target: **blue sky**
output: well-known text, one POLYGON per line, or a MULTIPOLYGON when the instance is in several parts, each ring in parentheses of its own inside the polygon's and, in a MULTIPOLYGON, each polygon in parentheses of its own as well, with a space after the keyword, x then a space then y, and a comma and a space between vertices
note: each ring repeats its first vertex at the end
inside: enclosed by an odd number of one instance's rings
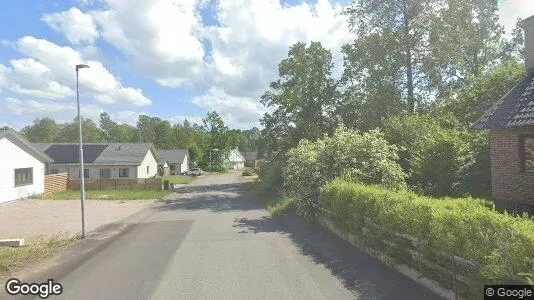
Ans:
MULTIPOLYGON (((320 41, 333 52, 337 75, 341 70, 340 46, 353 38, 347 29, 345 17, 340 15, 341 8, 350 1, 316 0, 312 1, 280 0, 133 0, 129 1, 111 0, 19 0, 4 2, 0 15, 0 126, 8 125, 17 129, 29 124, 36 118, 51 117, 59 121, 69 121, 75 117, 75 81, 74 64, 87 62, 92 68, 80 70, 80 89, 83 115, 97 120, 101 112, 108 112, 116 121, 135 124, 139 114, 157 116, 175 123, 187 119, 198 123, 209 110, 217 110, 232 128, 248 128, 259 125, 257 120, 266 110, 258 101, 270 81, 276 79, 277 65, 286 55, 289 46, 297 41, 320 41)), ((527 17, 534 13, 534 0, 500 0, 500 12, 501 24, 508 30, 513 27, 517 18, 527 17)))

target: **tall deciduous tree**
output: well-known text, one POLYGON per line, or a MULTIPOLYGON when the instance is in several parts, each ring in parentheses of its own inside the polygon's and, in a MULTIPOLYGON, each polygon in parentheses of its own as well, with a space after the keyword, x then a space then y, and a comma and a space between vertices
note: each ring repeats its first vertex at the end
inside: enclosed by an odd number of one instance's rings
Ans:
POLYGON ((62 140, 60 133, 61 131, 61 126, 54 121, 53 119, 49 118, 44 118, 42 119, 36 119, 32 125, 25 126, 21 131, 26 137, 30 142, 57 142, 62 140))
POLYGON ((433 19, 429 41, 428 57, 426 61, 432 86, 438 89, 441 94, 448 88, 458 83, 462 83, 469 78, 478 76, 489 67, 494 66, 500 57, 499 50, 502 38, 503 29, 498 20, 498 0, 449 0, 447 1, 438 1, 438 17, 433 19))
POLYGON ((226 155, 230 149, 229 138, 230 137, 229 130, 220 116, 217 112, 213 111, 208 113, 207 116, 203 120, 204 130, 209 133, 209 143, 204 152, 203 165, 207 166, 210 162, 215 170, 222 168, 226 155), (213 149, 219 149, 216 151, 213 149))
POLYGON ((335 112, 336 84, 331 75, 333 65, 331 53, 318 42, 312 42, 308 47, 303 43, 298 42, 289 49, 288 57, 279 64, 279 79, 270 84, 270 89, 261 97, 261 101, 265 106, 274 108, 273 112, 264 114, 261 122, 264 126, 263 133, 265 151, 272 153, 282 151, 286 151, 297 145, 302 138, 314 141, 322 137, 326 133, 331 133, 336 124, 335 112))
MULTIPOLYGON (((421 102, 426 97, 428 78, 424 66, 425 62, 429 32, 429 24, 436 15, 437 8, 433 0, 358 0, 344 11, 349 17, 349 27, 358 36, 352 45, 344 47, 346 72, 345 76, 349 82, 357 86, 350 90, 359 92, 366 102, 377 107, 383 107, 380 103, 376 105, 372 102, 381 101, 388 98, 391 103, 404 102, 407 113, 414 113, 416 106, 416 102, 421 102)), ((384 115, 387 111, 378 114, 384 115)))

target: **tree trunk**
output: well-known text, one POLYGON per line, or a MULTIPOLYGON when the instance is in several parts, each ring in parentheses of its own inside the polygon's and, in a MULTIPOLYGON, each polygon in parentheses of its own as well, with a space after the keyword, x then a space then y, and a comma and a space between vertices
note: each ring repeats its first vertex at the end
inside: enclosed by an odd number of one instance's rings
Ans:
POLYGON ((415 110, 414 88, 413 75, 412 54, 410 34, 410 24, 408 7, 407 0, 403 0, 404 28, 404 40, 406 51, 406 69, 407 91, 407 108, 409 114, 413 114, 415 110))

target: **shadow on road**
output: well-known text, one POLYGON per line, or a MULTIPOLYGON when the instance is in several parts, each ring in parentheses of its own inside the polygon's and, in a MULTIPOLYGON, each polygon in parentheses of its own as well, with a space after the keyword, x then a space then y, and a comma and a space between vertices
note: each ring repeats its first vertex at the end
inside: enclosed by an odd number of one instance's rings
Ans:
POLYGON ((257 219, 251 219, 243 218, 235 220, 234 227, 240 228, 242 232, 251 232, 255 233, 266 232, 279 232, 287 235, 304 255, 312 258, 315 263, 323 265, 342 281, 346 288, 350 290, 361 299, 437 299, 438 297, 418 284, 392 270, 366 253, 361 251, 355 247, 319 225, 305 223, 299 217, 292 215, 283 215, 275 218, 270 216, 257 219))
MULTIPOLYGON (((317 264, 323 265, 335 276, 340 279, 346 288, 352 291, 357 299, 438 299, 439 297, 418 284, 391 269, 319 225, 307 224, 299 217, 292 215, 283 215, 278 217, 264 216, 260 218, 235 218, 233 226, 242 234, 276 232, 289 237, 303 255, 309 257, 317 264)), ((181 199, 168 201, 157 209, 164 210, 178 210, 189 211, 206 210, 210 212, 241 212, 260 209, 264 207, 254 200, 251 195, 242 184, 213 184, 211 185, 194 185, 181 187, 175 191, 181 195, 181 199)))
POLYGON ((212 212, 246 211, 264 208, 260 204, 247 197, 242 197, 247 192, 242 184, 238 183, 234 184, 221 184, 184 186, 174 190, 181 197, 176 200, 165 200, 161 201, 164 205, 158 206, 156 210, 185 210, 189 211, 206 210, 212 212))

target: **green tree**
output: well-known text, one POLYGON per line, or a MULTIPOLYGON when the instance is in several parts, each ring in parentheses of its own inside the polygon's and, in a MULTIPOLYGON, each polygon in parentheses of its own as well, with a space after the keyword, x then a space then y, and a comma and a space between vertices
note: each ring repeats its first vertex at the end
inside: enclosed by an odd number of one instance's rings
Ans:
POLYGON ((433 19, 429 39, 429 53, 426 61, 432 87, 434 87, 441 93, 452 86, 465 81, 469 78, 478 76, 484 72, 486 68, 493 66, 498 62, 503 29, 498 20, 498 0, 449 0, 440 2, 438 17, 433 19))
POLYGON ((61 140, 60 132, 61 128, 53 119, 49 118, 43 118, 34 120, 33 125, 25 126, 21 131, 30 142, 57 142, 61 140))
MULTIPOLYGON (((405 110, 409 113, 413 113, 416 109, 416 102, 421 102, 425 99, 427 90, 427 75, 424 68, 425 63, 429 31, 428 24, 436 17, 437 9, 435 1, 427 0, 357 0, 344 11, 349 17, 349 28, 358 36, 353 43, 344 47, 345 59, 346 77, 354 90, 359 91, 367 102, 378 101, 389 99, 387 104, 400 102, 405 103, 405 110)), ((374 104, 379 109, 382 104, 374 104)))
POLYGON ((525 74, 525 70, 524 65, 514 60, 510 60, 488 71, 477 77, 470 78, 466 83, 449 93, 449 96, 441 102, 435 104, 432 110, 432 115, 437 116, 444 115, 449 113, 459 120, 462 125, 469 126, 481 116, 501 98, 513 88, 525 74))
MULTIPOLYGON (((82 118, 82 130, 83 142, 91 143, 102 142, 103 140, 103 134, 101 129, 95 124, 93 120, 87 119, 82 118)), ((61 135, 61 142, 65 142, 70 143, 78 142, 79 138, 79 131, 78 118, 76 117, 73 122, 65 125, 61 130, 60 137, 61 135)))
POLYGON ((266 152, 275 153, 281 151, 286 151, 297 145, 301 139, 316 140, 326 133, 332 133, 333 129, 337 123, 334 112, 336 95, 336 84, 331 75, 333 65, 331 53, 318 42, 312 42, 308 47, 303 42, 292 45, 287 56, 279 65, 279 80, 270 83, 270 89, 261 98, 261 103, 268 107, 274 108, 274 112, 265 114, 260 122, 264 125, 263 133, 264 145, 266 152))
POLYGON ((203 166, 209 166, 211 162, 212 170, 222 170, 224 167, 224 160, 230 150, 229 137, 230 137, 229 128, 225 125, 223 120, 217 112, 213 111, 214 112, 208 112, 207 116, 203 120, 203 128, 209 135, 209 142, 204 150, 202 161, 203 166), (218 149, 218 151, 214 151, 213 149, 218 149))
POLYGON ((140 115, 137 124, 137 128, 139 137, 139 141, 144 142, 149 142, 154 143, 155 147, 161 149, 165 149, 172 148, 172 143, 171 139, 172 135, 172 130, 171 125, 169 121, 163 120, 157 117, 152 117, 145 115, 140 115))

